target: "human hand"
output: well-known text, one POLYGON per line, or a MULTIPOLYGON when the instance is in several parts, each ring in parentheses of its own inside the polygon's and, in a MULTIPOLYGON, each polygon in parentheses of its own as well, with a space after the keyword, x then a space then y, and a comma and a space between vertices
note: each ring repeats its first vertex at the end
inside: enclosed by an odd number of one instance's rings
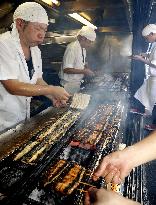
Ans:
POLYGON ((52 103, 53 101, 53 106, 59 108, 59 107, 63 107, 67 106, 67 102, 63 100, 59 101, 53 98, 52 103))
POLYGON ((93 179, 96 180, 101 176, 105 178, 106 182, 109 183, 111 182, 116 184, 120 184, 130 172, 133 168, 134 167, 133 162, 133 160, 130 160, 130 157, 131 151, 129 151, 129 148, 127 148, 121 151, 114 152, 104 157, 101 163, 95 172, 93 176, 93 179))
POLYGON ((51 86, 51 94, 54 100, 55 98, 55 101, 62 102, 62 103, 66 103, 68 100, 70 96, 68 92, 62 87, 58 86, 51 86))
POLYGON ((145 62, 146 62, 145 58, 141 55, 133 55, 131 58, 131 59, 140 61, 145 62))
POLYGON ((58 100, 53 97, 54 96, 49 95, 45 96, 48 97, 52 102, 53 106, 58 108, 61 107, 65 107, 67 104, 66 100, 58 100))
POLYGON ((145 58, 148 58, 149 56, 149 54, 147 53, 140 53, 139 55, 145 58))
POLYGON ((84 204, 87 205, 92 205, 90 204, 97 205, 139 205, 139 203, 135 202, 125 198, 122 196, 112 191, 108 191, 104 189, 98 189, 92 188, 91 189, 90 188, 86 194, 85 199, 85 200, 84 204))

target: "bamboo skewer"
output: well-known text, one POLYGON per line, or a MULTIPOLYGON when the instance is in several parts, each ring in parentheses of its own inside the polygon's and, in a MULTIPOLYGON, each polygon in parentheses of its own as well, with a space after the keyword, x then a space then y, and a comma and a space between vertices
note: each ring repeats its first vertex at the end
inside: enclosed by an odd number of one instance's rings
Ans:
POLYGON ((85 192, 85 193, 89 191, 86 191, 82 189, 77 189, 78 191, 85 192))
POLYGON ((96 188, 97 187, 90 184, 84 182, 80 182, 78 183, 82 184, 92 187, 96 188))

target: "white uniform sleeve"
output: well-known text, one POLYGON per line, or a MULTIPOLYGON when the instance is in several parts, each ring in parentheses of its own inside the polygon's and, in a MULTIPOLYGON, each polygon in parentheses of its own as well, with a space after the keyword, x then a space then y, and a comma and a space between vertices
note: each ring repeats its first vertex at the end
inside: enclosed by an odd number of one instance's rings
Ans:
POLYGON ((18 78, 19 70, 19 64, 16 59, 16 55, 12 53, 13 51, 6 46, 6 45, 1 42, 0 43, 0 80, 16 79, 18 78))
POLYGON ((155 65, 156 65, 156 45, 154 41, 153 45, 153 49, 151 63, 155 65))
POLYGON ((76 52, 75 49, 74 49, 71 47, 67 47, 63 58, 63 69, 68 68, 74 68, 74 64, 76 56, 76 52))
POLYGON ((151 61, 152 64, 156 65, 156 50, 153 56, 154 57, 151 61))

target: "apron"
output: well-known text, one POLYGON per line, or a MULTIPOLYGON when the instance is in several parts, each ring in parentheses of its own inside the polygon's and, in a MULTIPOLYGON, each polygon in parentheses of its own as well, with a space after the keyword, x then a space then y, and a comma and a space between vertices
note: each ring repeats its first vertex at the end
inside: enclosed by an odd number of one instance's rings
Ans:
POLYGON ((134 96, 137 99, 144 105, 146 109, 150 111, 151 114, 153 109, 155 102, 156 104, 156 76, 150 76, 148 79, 144 80, 144 82, 142 86, 138 89, 134 96))

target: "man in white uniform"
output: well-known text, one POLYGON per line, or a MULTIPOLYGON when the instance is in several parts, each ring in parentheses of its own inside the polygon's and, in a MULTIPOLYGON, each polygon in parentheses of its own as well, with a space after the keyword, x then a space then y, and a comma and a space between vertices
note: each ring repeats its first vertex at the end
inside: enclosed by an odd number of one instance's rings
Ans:
POLYGON ((47 28, 48 24, 48 18, 47 14, 45 10, 40 4, 33 2, 27 2, 20 5, 15 11, 13 17, 13 27, 11 32, 6 32, 0 36, 0 131, 9 128, 30 117, 30 106, 31 96, 44 95, 48 97, 52 100, 54 105, 59 106, 66 103, 70 95, 64 90, 64 88, 48 85, 43 81, 42 76, 42 65, 41 54, 38 45, 43 42, 47 28))
POLYGON ((94 75, 94 72, 89 69, 86 64, 86 49, 88 49, 95 40, 96 39, 96 35, 95 30, 87 26, 83 26, 81 30, 78 32, 77 36, 77 40, 69 44, 66 49, 63 59, 63 63, 62 67, 63 67, 61 74, 61 83, 68 92, 72 94, 75 92, 79 91, 81 82, 84 76, 90 76, 94 75))
MULTIPOLYGON (((148 79, 145 79, 143 84, 138 90, 135 94, 134 97, 140 101, 145 107, 145 109, 152 113, 153 108, 155 103, 156 103, 156 25, 154 24, 148 24, 142 31, 142 36, 150 43, 152 43, 151 51, 150 54, 145 54, 137 55, 133 56, 133 59, 138 60, 148 65, 149 65, 149 75, 148 79)), ((156 125, 153 124, 152 126, 149 126, 149 129, 156 129, 156 125)), ((153 122, 156 120, 154 116, 153 117, 153 122)), ((146 128, 148 128, 147 126, 146 128)))

